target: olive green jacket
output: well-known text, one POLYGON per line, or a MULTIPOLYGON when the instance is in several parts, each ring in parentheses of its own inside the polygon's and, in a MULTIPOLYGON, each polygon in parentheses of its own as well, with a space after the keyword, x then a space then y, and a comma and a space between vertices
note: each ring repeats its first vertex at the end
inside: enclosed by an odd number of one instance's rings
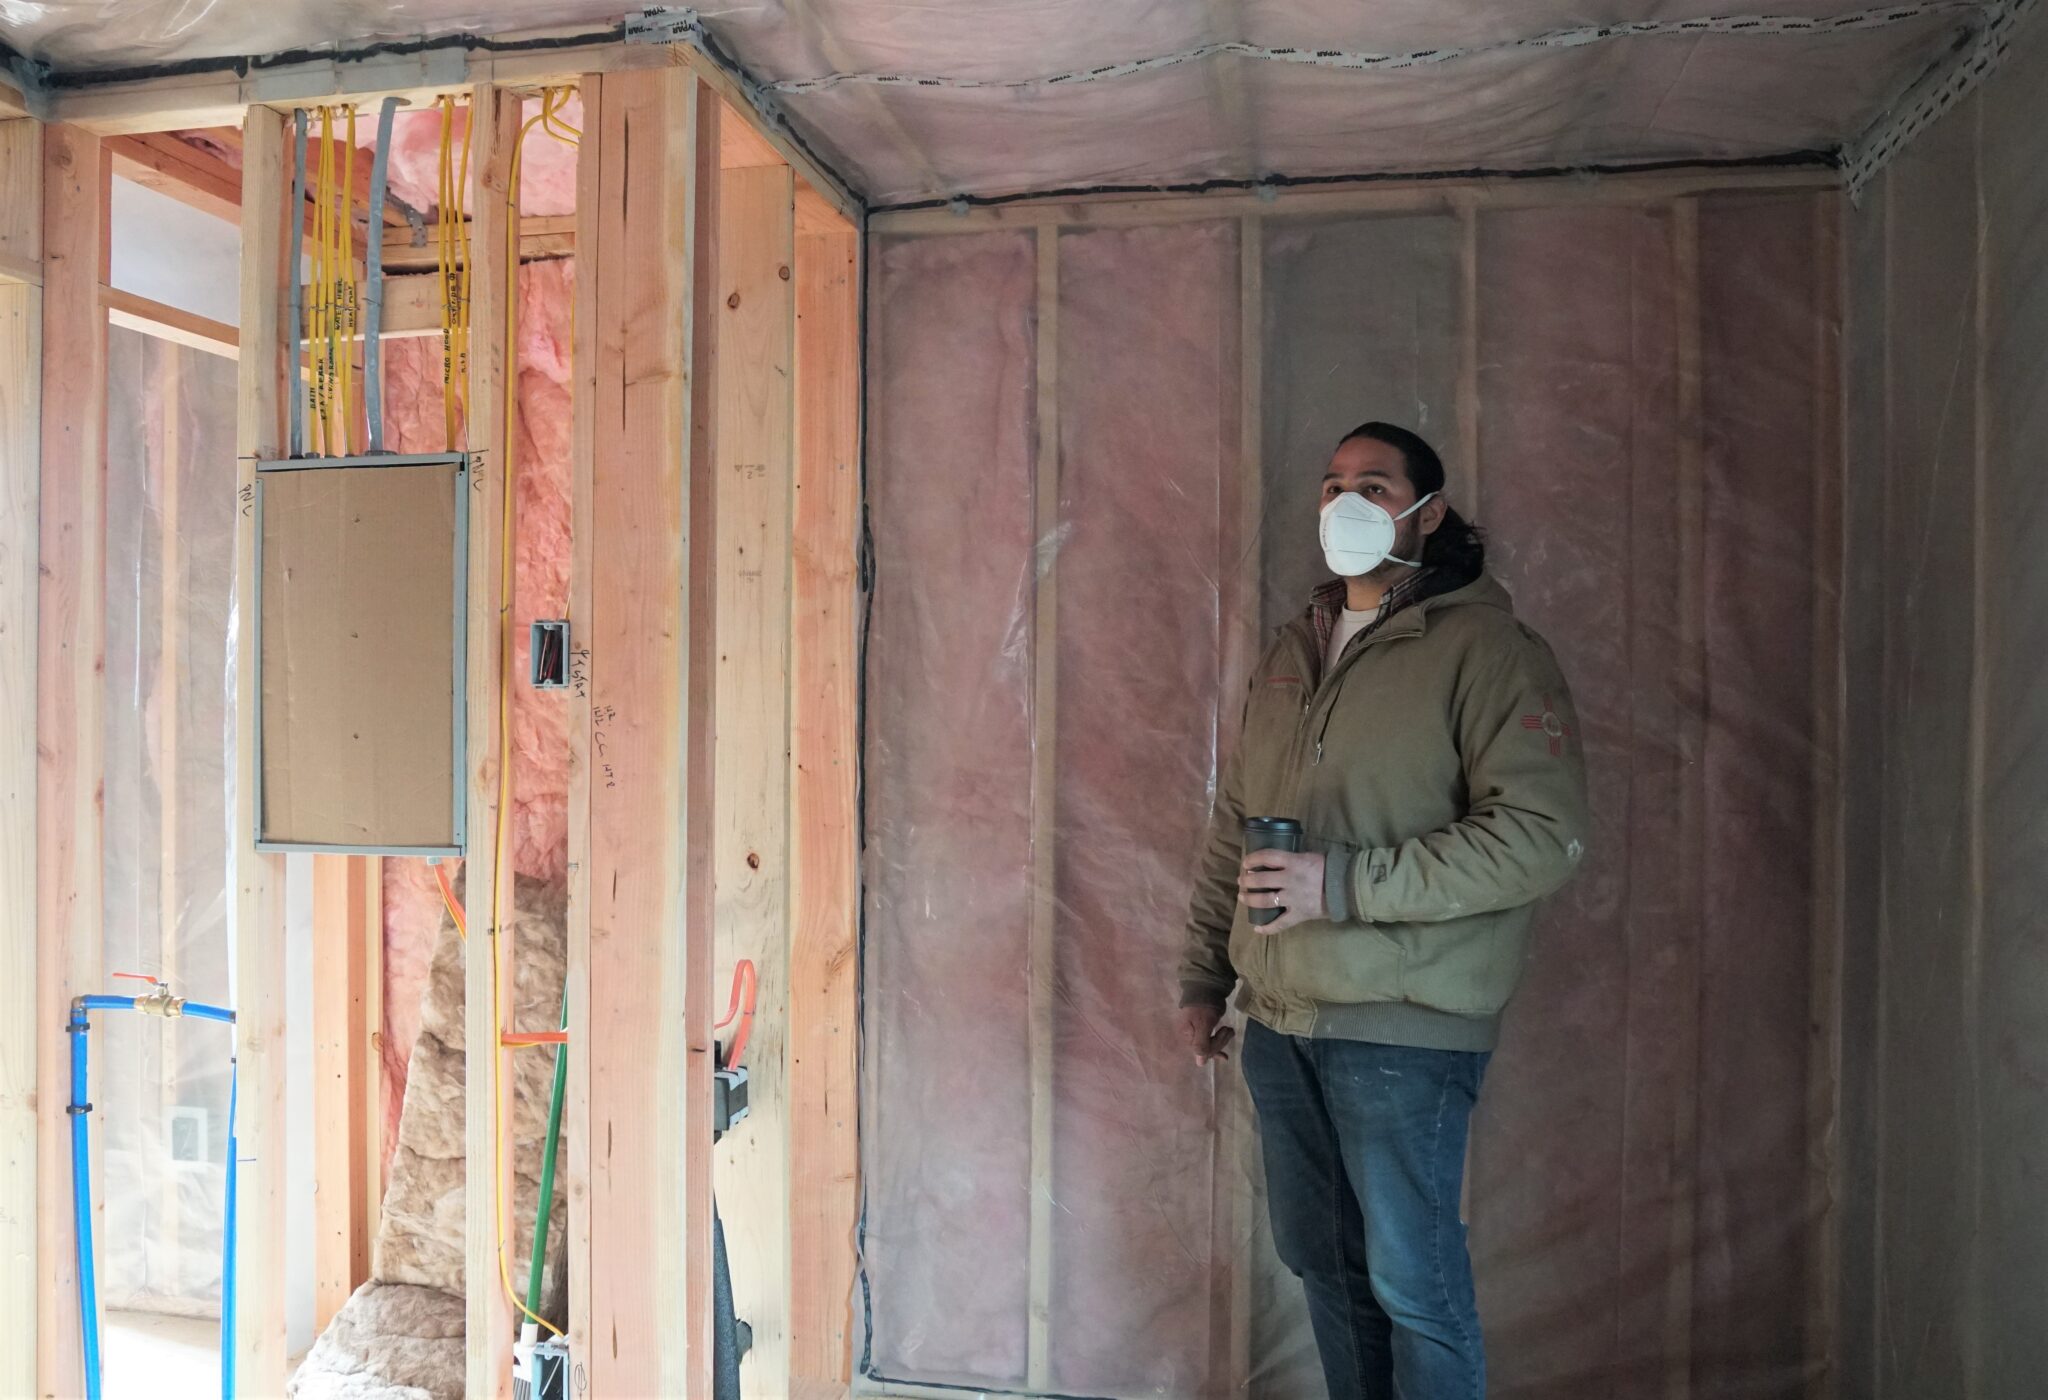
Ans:
POLYGON ((1275 1031, 1458 1050, 1491 1049, 1500 1013, 1522 974, 1535 905, 1566 882, 1583 858, 1589 820, 1579 723, 1566 685, 1548 645, 1514 616, 1507 592, 1484 574, 1467 586, 1410 606, 1354 639, 1325 676, 1321 642, 1342 599, 1342 582, 1321 589, 1308 612, 1282 628, 1252 675, 1238 747, 1228 764, 1207 834, 1180 967, 1181 1005, 1221 1004, 1241 978, 1243 1010, 1275 1031), (1326 917, 1270 935, 1250 923, 1236 896, 1245 817, 1293 817, 1304 825, 1304 850, 1326 854, 1326 917))

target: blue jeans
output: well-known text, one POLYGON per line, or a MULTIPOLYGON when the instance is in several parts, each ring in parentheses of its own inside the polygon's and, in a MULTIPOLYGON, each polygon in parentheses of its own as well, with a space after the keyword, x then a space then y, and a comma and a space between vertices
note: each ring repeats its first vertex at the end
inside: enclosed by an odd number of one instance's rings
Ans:
POLYGON ((1258 1116, 1272 1228, 1279 1258, 1302 1282, 1331 1400, 1485 1400, 1485 1365, 1465 1229, 1458 1212, 1468 1125, 1489 1055, 1283 1036, 1254 1021, 1247 1024, 1242 1066, 1258 1116))

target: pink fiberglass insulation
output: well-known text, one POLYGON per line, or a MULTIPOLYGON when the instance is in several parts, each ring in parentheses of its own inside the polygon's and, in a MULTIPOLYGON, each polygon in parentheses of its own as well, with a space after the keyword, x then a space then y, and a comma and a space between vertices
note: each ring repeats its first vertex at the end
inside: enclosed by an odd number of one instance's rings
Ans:
MULTIPOLYGON (((530 664, 530 625, 534 620, 567 616, 570 561, 570 336, 575 264, 564 259, 526 264, 520 274, 518 415, 513 688, 513 861, 517 874, 554 882, 566 873, 568 756, 566 692, 536 690, 526 682, 530 664)), ((385 858, 385 979, 383 1056, 386 1068, 385 1143, 394 1142, 407 1062, 418 1034, 419 1001, 441 917, 441 897, 430 865, 421 859, 385 858)), ((445 447, 440 340, 408 338, 384 343, 387 447, 400 452, 438 452, 445 447)))
POLYGON ((1061 1279, 1051 1298, 1052 1388, 1062 1393, 1196 1395, 1215 1390, 1213 1319, 1231 1253, 1214 1239, 1217 1166, 1212 1134, 1219 1112, 1216 1078, 1187 1063, 1160 1003, 1161 973, 1177 956, 1188 865, 1207 818, 1218 728, 1233 722, 1217 603, 1219 583, 1231 573, 1222 514, 1239 455, 1236 225, 1217 223, 1071 233, 1060 238, 1060 481, 1057 543, 1056 891, 1052 1154, 1052 1251, 1061 1279))
POLYGON ((1558 653, 1580 706, 1595 818, 1586 869, 1545 911, 1481 1099, 1470 1160, 1472 1238, 1494 1395, 1530 1400, 1650 1394, 1680 1367, 1701 1397, 1798 1397, 1819 1360, 1804 1300, 1827 1224, 1809 1182, 1829 1130, 1807 1107, 1816 1075, 1809 970, 1826 945, 1815 848, 1834 754, 1816 720, 1839 592, 1820 549, 1834 472, 1827 199, 1793 194, 1479 211, 1469 233, 1454 216, 1261 220, 1261 463, 1239 462, 1238 255, 1232 229, 1201 223, 1063 233, 1059 241, 1058 501, 1037 500, 1033 246, 1015 233, 882 240, 870 328, 870 474, 877 571, 868 655, 865 1222, 872 1372, 886 1380, 1019 1390, 1030 1338, 1031 1197, 1050 1206, 1045 1393, 1125 1397, 1319 1393, 1299 1284, 1272 1262, 1236 1062, 1198 1072, 1173 1042, 1173 968, 1199 824, 1240 706, 1233 649, 1301 608, 1318 569, 1313 489, 1341 431, 1373 417, 1413 424, 1446 453, 1452 501, 1488 528, 1491 568, 1558 653), (1033 1112, 1028 952, 1047 868, 1054 902, 1051 1075, 1033 1112), (1057 599, 1050 655, 1040 649, 1041 577, 1057 599), (1054 802, 1052 859, 1031 838, 1044 801, 1054 802), (1055 716, 1033 714, 1050 658, 1055 716))
MULTIPOLYGON (((418 110, 400 108, 394 118, 387 177, 391 194, 425 216, 437 212, 440 163, 441 113, 433 108, 418 110)), ((549 134, 543 125, 535 124, 527 133, 521 159, 521 210, 527 216, 559 216, 574 213, 576 147, 549 134)), ((367 106, 358 113, 356 139, 360 146, 373 147, 378 126, 374 106, 367 106)), ((573 130, 581 127, 581 98, 572 95, 558 111, 558 118, 573 130)), ((458 109, 452 138, 457 166, 468 115, 466 107, 458 109)), ((540 115, 540 98, 525 102, 525 120, 540 115)), ((475 160, 471 162, 473 212, 475 160)))
POLYGON ((1594 1367, 1624 1394, 1652 1387, 1664 1363, 1670 1204, 1650 1186, 1671 1170, 1680 1096, 1690 1090, 1688 984, 1672 954, 1674 934, 1688 949, 1698 941, 1698 905, 1675 898, 1682 805, 1657 799, 1679 782, 1681 716, 1675 704, 1680 563, 1677 495, 1675 274, 1669 211, 1595 207, 1522 210, 1484 216, 1477 230, 1482 321, 1479 503, 1495 570, 1514 594, 1517 613, 1551 640, 1581 707, 1594 817, 1587 865, 1545 913, 1539 943, 1486 1083, 1473 1143, 1472 1246, 1498 1374, 1528 1386, 1546 1375, 1569 1381, 1594 1367))
POLYGON ((866 659, 871 713, 888 716, 867 756, 867 904, 871 912, 865 998, 873 1052, 862 1122, 870 1169, 864 1262, 876 1284, 874 1362, 882 1373, 1015 1386, 1025 1377, 1031 1143, 1017 1128, 1030 1114, 1028 1025, 1020 991, 1027 977, 1031 915, 1031 619, 1033 536, 1034 247, 1030 235, 999 233, 889 245, 879 253, 877 300, 886 308, 871 346, 877 386, 871 439, 884 460, 919 464, 874 482, 875 634, 866 659))

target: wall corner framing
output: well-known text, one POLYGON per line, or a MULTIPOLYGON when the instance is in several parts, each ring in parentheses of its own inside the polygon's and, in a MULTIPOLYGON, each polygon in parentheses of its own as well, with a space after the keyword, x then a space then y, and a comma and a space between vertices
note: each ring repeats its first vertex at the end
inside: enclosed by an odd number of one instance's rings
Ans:
MULTIPOLYGON (((27 117, 0 120, 0 316, 0 711, 18 717, 36 715, 41 433, 43 127, 27 117)), ((39 857, 37 724, 14 722, 0 736, 0 950, 4 950, 4 1007, 0 1007, 0 1295, 20 1301, 29 1333, 39 1335, 51 1321, 40 1305, 45 1271, 39 1253, 38 1050, 47 1040, 37 973, 54 949, 39 947, 38 865, 39 857)), ((37 1394, 38 1347, 23 1345, 0 1357, 0 1393, 37 1394)))
POLYGON ((580 639, 572 679, 569 1168, 572 1344, 593 1394, 708 1396, 711 1388, 711 907, 710 903, 716 510, 713 477, 716 323, 701 289, 712 285, 716 256, 720 102, 686 67, 584 78, 585 126, 579 154, 578 246, 584 255, 574 351, 572 635, 580 639))
MULTIPOLYGON (((235 799, 231 839, 240 1164, 236 1266, 240 1286, 235 1333, 237 1393, 258 1396, 281 1393, 286 1372, 285 1304, 285 984, 282 856, 256 851, 258 764, 253 717, 260 702, 253 665, 235 667, 237 753, 235 799)), ((238 505, 234 595, 239 601, 255 598, 258 547, 253 502, 256 461, 282 455, 283 391, 286 359, 281 301, 283 284, 286 153, 283 116, 269 108, 250 108, 244 117, 237 453, 238 505)), ((256 609, 246 605, 236 607, 236 655, 255 656, 258 639, 256 609)))
POLYGON ((98 306, 107 204, 98 138, 58 125, 42 129, 42 361, 39 594, 37 612, 37 998, 31 1022, 37 1050, 38 1394, 76 1394, 82 1382, 70 1194, 66 1011, 71 998, 99 983, 104 546, 105 392, 106 338, 98 306))
MULTIPOLYGON (((512 1073, 497 1031, 512 1002, 513 868, 498 843, 502 558, 516 369, 504 360, 511 256, 505 188, 523 103, 537 87, 574 83, 584 100, 574 237, 571 628, 566 1181, 569 1330, 581 1394, 709 1396, 712 1389, 713 1168, 733 1241, 732 1278, 756 1345, 742 1372, 749 1397, 846 1397, 856 1361, 858 850, 861 211, 858 198, 750 110, 736 81, 697 52, 606 44, 517 55, 472 51, 459 71, 348 60, 309 74, 147 79, 53 98, 58 125, 0 112, 0 703, 37 716, 0 746, 0 926, 12 974, 0 1024, 0 1291, 28 1302, 36 1343, 0 1356, 0 1395, 83 1394, 70 1193, 66 1010, 73 995, 102 989, 100 898, 108 321, 237 358, 233 652, 258 648, 256 462, 285 455, 284 406, 301 329, 285 313, 290 109, 301 102, 469 92, 474 123, 467 647, 465 1069, 465 1392, 474 1400, 509 1396, 517 1313, 501 1284, 512 1174, 493 1134, 509 1115, 512 1073), (240 323, 232 328, 108 287, 108 179, 117 168, 240 225, 240 323), (759 970, 750 1118, 713 1147, 714 1017, 736 958, 759 970), (225 175, 159 132, 233 124, 242 130, 243 170, 225 175)), ((240 1140, 234 1393, 273 1397, 286 1383, 286 990, 283 856, 258 851, 255 668, 235 668, 230 872, 240 1140)), ((322 1329, 367 1275, 381 1197, 381 861, 333 854, 314 861, 315 1314, 322 1329)))

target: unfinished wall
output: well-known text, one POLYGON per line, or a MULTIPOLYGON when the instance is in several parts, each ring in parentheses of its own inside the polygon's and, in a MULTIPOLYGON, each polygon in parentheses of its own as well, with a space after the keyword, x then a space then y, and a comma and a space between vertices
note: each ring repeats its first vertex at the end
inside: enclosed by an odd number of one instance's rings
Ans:
MULTIPOLYGON (((575 265, 571 259, 527 263, 520 274, 518 410, 518 511, 515 541, 514 794, 512 849, 516 873, 545 881, 561 880, 567 863, 568 740, 566 691, 536 691, 530 684, 529 631, 532 620, 567 616, 570 558, 569 339, 575 265)), ((443 901, 428 861, 388 857, 383 863, 385 891, 384 1142, 394 1144, 409 1058, 419 1032, 420 1001, 443 901)), ((389 340, 384 348, 387 445, 398 453, 443 451, 440 343, 435 338, 389 340)), ((559 145, 532 137, 536 153, 559 145)))
MULTIPOLYGON (((234 455, 234 363, 121 328, 108 331, 107 558, 104 748, 103 965, 107 972, 157 976, 194 1001, 231 1005, 228 912, 233 704, 231 661, 233 497, 222 473, 234 455)), ((92 1051, 95 1150, 105 1154, 99 1201, 100 1286, 107 1307, 218 1315, 232 1036, 207 1022, 108 1013, 95 1019, 92 1051)), ((142 993, 143 983, 108 981, 111 993, 142 993)))
POLYGON ((1974 97, 1927 130, 1867 193, 1852 225, 1847 611, 1850 675, 1870 678, 1849 688, 1845 809, 1850 863, 1845 976, 1845 1143, 1850 1161, 1843 1260, 1843 1393, 1875 1397, 2035 1395, 2048 1362, 2039 1302, 2048 1291, 2048 1218, 2040 1208, 2048 1145, 2048 989, 2044 989, 2048 759, 2041 656, 2048 653, 2048 484, 2041 451, 2048 419, 2048 32, 2037 19, 2021 30, 2007 65, 1974 97))
POLYGON ((1695 1396, 1797 1396, 1827 1347, 1821 1204, 1830 1127, 1835 554, 1827 548, 1838 476, 1834 197, 1730 192, 1708 197, 1514 207, 1446 200, 1402 213, 884 236, 874 244, 870 473, 875 575, 867 715, 866 1232, 872 1375, 1025 1393, 1125 1396, 1319 1393, 1297 1286, 1271 1261, 1237 1066, 1197 1072, 1172 1038, 1172 975, 1196 843, 1251 652, 1318 576, 1312 493, 1339 434, 1371 416, 1416 425, 1451 462, 1453 500, 1490 527, 1494 568, 1559 652, 1585 715, 1597 834, 1585 874, 1549 911, 1485 1093, 1473 1152, 1473 1235, 1497 1396, 1639 1397, 1686 1377, 1695 1396))

